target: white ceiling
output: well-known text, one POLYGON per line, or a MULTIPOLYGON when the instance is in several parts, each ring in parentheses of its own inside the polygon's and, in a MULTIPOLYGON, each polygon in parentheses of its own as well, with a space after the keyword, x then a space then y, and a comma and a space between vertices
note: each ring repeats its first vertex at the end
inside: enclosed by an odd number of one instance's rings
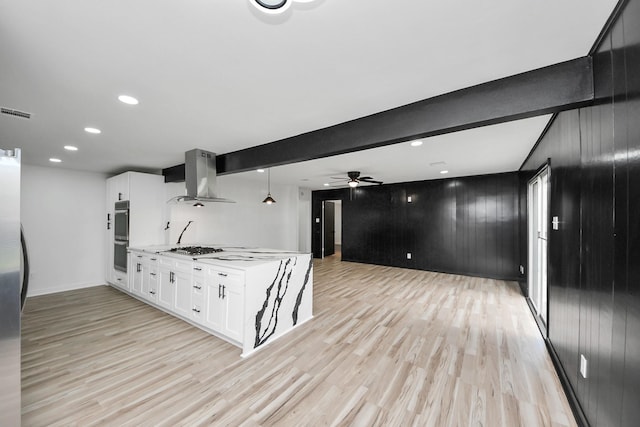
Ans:
MULTIPOLYGON (((155 170, 184 162, 184 151, 195 148, 224 153, 285 138, 469 86, 586 55, 616 4, 616 0, 465 0, 453 2, 429 0, 317 0, 306 4, 295 3, 284 15, 263 15, 246 0, 0 0, 0 105, 33 113, 31 120, 0 116, 0 147, 22 147, 25 163, 108 173, 129 168, 155 170), (135 107, 117 101, 119 94, 134 95, 141 103, 135 107), (101 135, 89 135, 82 130, 88 125, 102 129, 101 135), (79 146, 79 152, 65 152, 63 145, 79 146), (47 159, 58 156, 63 162, 54 166, 47 159)), ((273 169, 273 178, 287 182, 322 186, 325 177, 356 169, 388 183, 440 177, 428 163, 445 160, 452 176, 516 170, 549 119, 543 117, 431 138, 420 148, 409 150, 408 143, 273 169)))

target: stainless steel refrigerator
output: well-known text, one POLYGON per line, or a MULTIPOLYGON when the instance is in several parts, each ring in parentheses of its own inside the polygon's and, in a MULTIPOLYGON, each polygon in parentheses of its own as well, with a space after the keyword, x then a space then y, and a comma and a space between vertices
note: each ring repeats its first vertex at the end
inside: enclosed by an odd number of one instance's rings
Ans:
POLYGON ((20 166, 21 154, 19 149, 11 150, 0 149, 0 426, 19 426, 21 415, 21 361, 20 357, 21 323, 21 307, 23 276, 22 268, 23 260, 20 215, 20 166))

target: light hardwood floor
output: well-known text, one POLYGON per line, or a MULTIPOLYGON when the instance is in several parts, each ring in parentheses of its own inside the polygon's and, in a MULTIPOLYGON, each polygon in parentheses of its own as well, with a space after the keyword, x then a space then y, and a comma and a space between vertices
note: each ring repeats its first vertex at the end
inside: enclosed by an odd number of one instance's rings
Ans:
POLYGON ((576 425, 536 325, 515 283, 427 272, 342 262, 333 257, 314 263, 314 319, 247 359, 241 359, 239 349, 109 287, 97 287, 28 299, 23 319, 23 426, 111 425, 115 426, 238 425, 316 426, 325 425, 382 426, 572 426, 576 425))

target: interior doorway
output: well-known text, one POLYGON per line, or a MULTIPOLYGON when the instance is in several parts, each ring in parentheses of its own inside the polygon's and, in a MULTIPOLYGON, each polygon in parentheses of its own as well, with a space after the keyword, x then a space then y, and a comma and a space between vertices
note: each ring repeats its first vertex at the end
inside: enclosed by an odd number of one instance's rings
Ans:
POLYGON ((342 204, 341 200, 326 200, 322 202, 322 258, 341 253, 342 233, 342 204))
POLYGON ((529 181, 528 187, 528 295, 535 313, 546 327, 547 323, 547 271, 549 200, 548 201, 549 169, 547 165, 536 176, 529 181))

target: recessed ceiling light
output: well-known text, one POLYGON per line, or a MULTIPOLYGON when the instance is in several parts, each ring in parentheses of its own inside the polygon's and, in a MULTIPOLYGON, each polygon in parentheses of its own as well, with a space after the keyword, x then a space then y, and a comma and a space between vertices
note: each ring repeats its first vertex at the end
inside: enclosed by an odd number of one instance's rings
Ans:
POLYGON ((266 171, 263 169, 257 169, 256 172, 260 173, 264 173, 266 171))
POLYGON ((132 105, 136 105, 140 102, 137 99, 131 96, 127 95, 120 95, 119 97, 118 95, 118 100, 126 104, 132 105))
POLYGON ((78 151, 78 148, 74 146, 68 145, 64 146, 64 149, 70 151, 78 151))
POLYGON ((50 158, 49 161, 53 163, 60 163, 62 162, 61 159, 55 158, 50 158))
POLYGON ((420 146, 424 143, 423 142, 422 140, 415 140, 411 142, 411 146, 416 147, 420 146))
POLYGON ((441 172, 440 170, 440 174, 446 174, 450 171, 446 170, 442 170, 441 172))
POLYGON ((331 186, 329 185, 331 184, 327 183, 322 184, 326 187, 331 186))
POLYGON ((100 134, 101 132, 101 130, 96 128, 89 127, 85 127, 84 130, 89 133, 94 134, 100 134))

